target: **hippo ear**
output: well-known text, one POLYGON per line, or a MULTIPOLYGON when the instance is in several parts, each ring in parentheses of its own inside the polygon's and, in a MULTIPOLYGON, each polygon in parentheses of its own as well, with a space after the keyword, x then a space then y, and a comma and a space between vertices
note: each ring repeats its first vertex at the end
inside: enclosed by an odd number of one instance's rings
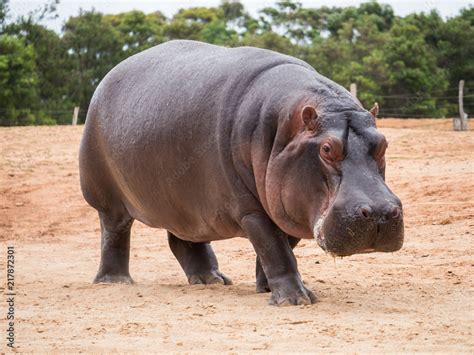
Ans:
POLYGON ((373 115, 374 119, 376 118, 379 112, 379 106, 377 102, 375 102, 373 107, 371 108, 369 112, 373 115))
POLYGON ((373 107, 371 108, 369 112, 370 112, 373 118, 373 123, 374 121, 375 126, 377 126, 377 116, 379 111, 379 107, 377 102, 375 102, 373 107))
POLYGON ((304 106, 301 112, 302 119, 304 123, 308 130, 314 130, 317 126, 317 120, 318 116, 315 107, 311 105, 308 105, 304 106))

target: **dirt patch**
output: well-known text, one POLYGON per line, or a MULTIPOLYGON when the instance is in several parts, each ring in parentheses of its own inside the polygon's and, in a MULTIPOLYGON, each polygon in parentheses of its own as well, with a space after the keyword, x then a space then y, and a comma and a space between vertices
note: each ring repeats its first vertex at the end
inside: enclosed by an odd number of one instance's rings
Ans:
MULTIPOLYGON (((184 351, 339 352, 428 351, 473 353, 474 281, 473 233, 474 219, 474 132, 452 132, 450 120, 403 120, 383 119, 378 125, 389 140, 387 178, 390 186, 405 203, 406 242, 402 251, 392 254, 373 254, 333 260, 311 241, 303 241, 296 251, 302 277, 320 300, 316 305, 280 308, 266 306, 269 295, 254 293, 254 251, 246 239, 236 239, 214 243, 221 270, 234 280, 233 286, 188 286, 183 273, 169 250, 164 232, 135 223, 132 233, 131 272, 137 285, 91 285, 99 260, 99 223, 95 212, 83 200, 79 185, 77 158, 82 127, 33 127, 0 129, 0 268, 5 271, 7 245, 15 246, 16 330, 16 345, 19 351, 184 351)), ((6 324, 6 302, 1 303, 2 330, 6 324)), ((1 280, 1 292, 5 293, 5 280, 1 280)), ((6 350, 4 335, 1 350, 6 350)))

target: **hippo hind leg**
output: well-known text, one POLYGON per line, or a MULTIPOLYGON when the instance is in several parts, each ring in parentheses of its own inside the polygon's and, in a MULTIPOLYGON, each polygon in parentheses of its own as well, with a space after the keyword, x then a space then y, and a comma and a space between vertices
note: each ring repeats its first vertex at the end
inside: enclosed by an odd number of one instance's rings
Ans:
POLYGON ((189 284, 218 284, 231 285, 232 281, 218 270, 218 262, 210 243, 197 243, 186 241, 180 239, 170 232, 168 232, 168 239, 169 245, 174 255, 180 264, 188 279, 189 284))
POLYGON ((99 212, 102 233, 101 242, 101 259, 98 273, 93 283, 121 283, 132 284, 134 280, 130 277, 129 270, 130 240, 131 225, 132 226, 134 219, 125 212, 117 213, 109 213, 99 212))
MULTIPOLYGON (((258 293, 262 293, 269 292, 271 291, 268 285, 268 283, 267 278, 261 265, 261 263, 258 257, 257 256, 256 265, 256 292, 258 293)), ((294 237, 288 236, 288 240, 289 244, 292 249, 299 243, 300 239, 294 237)))

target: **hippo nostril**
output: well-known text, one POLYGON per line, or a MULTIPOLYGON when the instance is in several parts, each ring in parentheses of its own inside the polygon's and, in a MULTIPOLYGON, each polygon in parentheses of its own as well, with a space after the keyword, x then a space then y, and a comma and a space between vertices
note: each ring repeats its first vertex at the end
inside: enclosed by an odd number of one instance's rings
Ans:
POLYGON ((400 207, 396 206, 394 206, 391 211, 390 213, 390 217, 394 219, 395 219, 399 218, 401 214, 401 210, 400 207))
POLYGON ((361 217, 363 217, 365 219, 369 219, 371 217, 372 211, 370 207, 366 206, 362 206, 359 211, 361 217))

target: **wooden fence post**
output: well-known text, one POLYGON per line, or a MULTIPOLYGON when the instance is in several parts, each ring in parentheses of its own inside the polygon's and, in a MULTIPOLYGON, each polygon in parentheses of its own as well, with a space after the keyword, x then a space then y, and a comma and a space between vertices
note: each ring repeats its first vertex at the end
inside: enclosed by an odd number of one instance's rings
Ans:
POLYGON ((350 86, 350 92, 356 99, 357 97, 357 87, 356 83, 351 83, 350 86))
POLYGON ((77 125, 79 109, 80 108, 76 106, 74 109, 72 121, 72 125, 77 125))
POLYGON ((463 98, 464 80, 460 80, 459 85, 458 101, 459 107, 459 117, 454 117, 453 120, 453 129, 456 131, 466 131, 467 129, 467 115, 464 111, 463 102, 463 98))
POLYGON ((459 99, 459 108, 460 118, 461 130, 463 131, 467 130, 467 115, 464 111, 463 102, 463 98, 464 80, 460 80, 459 85, 459 96, 458 101, 459 99))

